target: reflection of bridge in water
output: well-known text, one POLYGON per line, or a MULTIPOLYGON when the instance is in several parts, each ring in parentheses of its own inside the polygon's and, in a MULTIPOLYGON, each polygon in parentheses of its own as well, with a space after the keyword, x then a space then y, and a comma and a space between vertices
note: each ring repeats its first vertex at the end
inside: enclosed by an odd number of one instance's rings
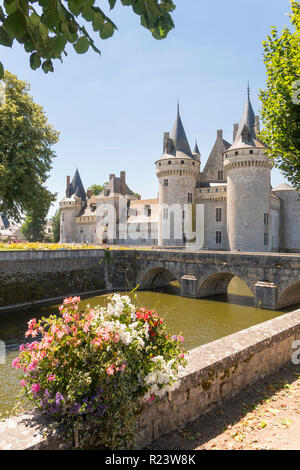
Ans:
POLYGON ((114 251, 116 261, 112 263, 111 279, 113 279, 113 271, 122 265, 122 258, 128 262, 130 257, 134 275, 132 281, 140 285, 140 289, 149 289, 166 286, 172 281, 176 280, 180 282, 180 295, 188 297, 201 298, 227 294, 228 285, 234 276, 238 277, 248 286, 254 297, 254 306, 272 309, 279 309, 300 303, 300 254, 246 253, 218 252, 162 250, 149 251, 135 250, 118 250, 114 251))

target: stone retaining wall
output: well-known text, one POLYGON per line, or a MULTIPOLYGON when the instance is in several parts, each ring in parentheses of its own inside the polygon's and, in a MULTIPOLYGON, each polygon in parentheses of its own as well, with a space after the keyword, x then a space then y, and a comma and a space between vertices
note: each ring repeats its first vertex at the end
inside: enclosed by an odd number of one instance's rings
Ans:
MULTIPOLYGON (((204 414, 220 402, 233 396, 243 389, 267 375, 275 371, 291 360, 291 356, 295 351, 292 347, 293 342, 300 339, 300 309, 241 331, 194 349, 189 354, 188 365, 182 378, 180 388, 174 391, 170 397, 165 397, 154 405, 150 403, 143 407, 140 419, 140 435, 136 443, 138 447, 144 446, 161 435, 176 429, 204 414)), ((300 360, 300 350, 298 356, 300 360)))
MULTIPOLYGON (((139 435, 136 441, 136 448, 142 448, 161 435, 176 429, 204 414, 220 402, 229 398, 266 375, 275 371, 291 360, 291 355, 296 352, 292 347, 293 342, 300 339, 300 309, 233 334, 190 351, 188 359, 188 365, 182 378, 180 387, 170 395, 155 402, 148 403, 143 406, 139 421, 139 435)), ((44 418, 34 414, 29 414, 18 417, 10 418, 0 423, 0 449, 14 449, 61 448, 70 446, 70 442, 64 443, 62 435, 46 438, 47 425, 44 418)))
POLYGON ((7 306, 15 307, 32 304, 40 300, 45 302, 49 299, 57 298, 92 291, 97 291, 106 288, 105 273, 105 264, 103 260, 104 250, 56 250, 54 251, 16 251, 0 252, 0 310, 7 306))

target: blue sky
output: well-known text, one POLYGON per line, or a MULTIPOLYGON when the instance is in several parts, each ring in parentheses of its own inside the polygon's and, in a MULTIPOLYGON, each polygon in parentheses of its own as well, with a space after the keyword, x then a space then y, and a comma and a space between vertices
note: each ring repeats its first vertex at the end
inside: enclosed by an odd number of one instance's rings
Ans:
MULTIPOLYGON (((139 25, 139 19, 129 7, 118 6, 109 14, 119 29, 112 38, 105 41, 95 39, 102 52, 102 57, 91 51, 84 55, 77 55, 70 44, 64 63, 55 62, 55 73, 45 75, 42 71, 31 71, 29 65, 29 58, 18 44, 11 49, 1 47, 1 60, 6 68, 31 84, 31 92, 36 102, 43 106, 49 120, 60 133, 60 142, 55 146, 56 156, 48 183, 49 190, 58 193, 58 201, 64 194, 67 174, 72 177, 77 166, 86 189, 90 184, 107 182, 109 173, 119 174, 121 170, 127 171, 127 183, 133 191, 141 193, 143 198, 155 197, 158 191, 154 163, 161 155, 163 132, 171 130, 175 119, 177 97, 180 101, 181 116, 191 147, 196 137, 202 157, 202 169, 214 143, 217 129, 223 129, 225 139, 232 143, 233 123, 240 121, 246 97, 247 80, 250 81, 252 103, 256 114, 259 109, 258 91, 265 87, 265 71, 262 56, 262 43, 274 24, 280 31, 288 22, 289 0, 216 0, 212 1, 188 0, 174 0, 177 7, 173 15, 175 27, 164 41, 156 41, 148 31, 139 25)), ((284 180, 278 170, 273 170, 272 181, 274 187, 284 180)), ((51 209, 49 215, 53 215, 58 203, 51 209)), ((98 3, 105 6, 107 0, 98 3)))

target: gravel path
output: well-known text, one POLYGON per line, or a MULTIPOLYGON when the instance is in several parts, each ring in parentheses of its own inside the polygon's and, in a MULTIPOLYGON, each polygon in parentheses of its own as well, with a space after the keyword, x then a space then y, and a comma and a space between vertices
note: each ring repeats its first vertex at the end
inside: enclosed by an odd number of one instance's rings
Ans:
POLYGON ((163 436, 151 444, 147 449, 156 450, 244 450, 300 450, 300 366, 287 365, 288 366, 258 382, 233 398, 225 402, 207 414, 179 430, 163 436))

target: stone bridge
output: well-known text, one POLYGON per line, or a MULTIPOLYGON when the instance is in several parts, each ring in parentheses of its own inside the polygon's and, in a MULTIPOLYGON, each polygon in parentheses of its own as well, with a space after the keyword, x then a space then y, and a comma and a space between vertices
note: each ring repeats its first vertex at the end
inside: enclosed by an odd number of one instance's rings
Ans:
POLYGON ((46 302, 60 302, 64 296, 75 295, 93 295, 97 293, 114 290, 129 290, 139 285, 141 289, 146 289, 165 286, 172 280, 179 280, 182 296, 197 298, 207 297, 227 293, 228 284, 234 276, 238 276, 252 291, 256 306, 271 309, 279 309, 289 306, 300 304, 300 254, 250 253, 217 252, 205 251, 192 251, 176 249, 119 249, 107 251, 100 249, 79 250, 17 251, 0 252, 0 310, 46 302))
POLYGON ((110 271, 111 287, 121 287, 119 281, 122 272, 127 274, 123 279, 124 285, 130 279, 131 286, 139 284, 141 289, 146 289, 165 286, 172 280, 179 280, 181 296, 199 298, 213 296, 220 294, 226 294, 229 282, 234 276, 238 276, 247 285, 254 295, 255 306, 270 309, 279 309, 300 303, 300 255, 294 254, 212 252, 197 251, 163 250, 155 249, 151 251, 137 250, 114 250, 110 271))

